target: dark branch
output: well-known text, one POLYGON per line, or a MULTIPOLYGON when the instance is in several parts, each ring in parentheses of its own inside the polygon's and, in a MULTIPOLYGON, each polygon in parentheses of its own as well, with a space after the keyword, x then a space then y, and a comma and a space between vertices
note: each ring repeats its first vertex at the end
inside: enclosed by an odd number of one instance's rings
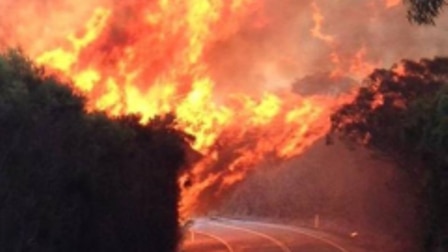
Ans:
POLYGON ((442 10, 443 6, 447 4, 447 0, 404 0, 405 4, 409 6, 407 14, 408 19, 411 23, 415 23, 421 25, 435 25, 435 18, 438 17, 442 10))

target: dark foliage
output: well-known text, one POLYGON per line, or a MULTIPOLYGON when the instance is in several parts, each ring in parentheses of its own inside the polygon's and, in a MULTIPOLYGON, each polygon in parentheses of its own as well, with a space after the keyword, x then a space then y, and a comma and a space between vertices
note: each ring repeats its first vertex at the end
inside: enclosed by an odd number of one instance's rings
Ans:
POLYGON ((172 129, 173 119, 160 117, 154 124, 140 125, 138 116, 127 116, 111 119, 101 113, 86 113, 85 108, 85 99, 53 78, 45 76, 44 70, 37 67, 18 51, 9 51, 0 56, 0 251, 56 251, 66 251, 146 251, 175 251, 178 239, 177 206, 178 198, 177 175, 183 164, 186 145, 185 136, 172 129))
POLYGON ((441 12, 443 7, 447 4, 446 0, 403 0, 408 6, 408 19, 412 22, 418 24, 430 24, 435 25, 435 19, 441 12))
POLYGON ((402 61, 404 72, 400 73, 390 70, 377 70, 369 76, 366 87, 361 88, 354 102, 344 106, 332 116, 332 129, 350 139, 364 143, 368 146, 392 158, 414 178, 416 190, 422 196, 422 216, 427 224, 426 229, 425 250, 432 251, 441 246, 448 246, 448 226, 448 131, 448 58, 436 58, 432 60, 421 60, 420 62, 402 61))

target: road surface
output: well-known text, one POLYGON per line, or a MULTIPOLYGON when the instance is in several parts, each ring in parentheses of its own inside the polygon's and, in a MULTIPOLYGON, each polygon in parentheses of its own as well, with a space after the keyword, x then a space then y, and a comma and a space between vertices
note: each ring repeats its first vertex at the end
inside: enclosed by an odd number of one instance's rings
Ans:
POLYGON ((276 252, 352 252, 336 242, 315 233, 296 227, 258 222, 244 221, 224 219, 196 219, 186 234, 184 244, 181 250, 183 252, 276 252))

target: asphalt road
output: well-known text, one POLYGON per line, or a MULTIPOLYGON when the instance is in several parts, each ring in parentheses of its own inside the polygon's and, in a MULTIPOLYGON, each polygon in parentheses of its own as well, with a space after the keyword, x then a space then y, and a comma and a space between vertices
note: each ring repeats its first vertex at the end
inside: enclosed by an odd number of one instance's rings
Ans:
POLYGON ((307 230, 295 227, 282 225, 264 223, 260 222, 242 221, 223 219, 196 219, 186 234, 185 240, 181 250, 183 252, 238 252, 242 251, 247 252, 348 252, 350 251, 334 241, 316 234, 307 230))

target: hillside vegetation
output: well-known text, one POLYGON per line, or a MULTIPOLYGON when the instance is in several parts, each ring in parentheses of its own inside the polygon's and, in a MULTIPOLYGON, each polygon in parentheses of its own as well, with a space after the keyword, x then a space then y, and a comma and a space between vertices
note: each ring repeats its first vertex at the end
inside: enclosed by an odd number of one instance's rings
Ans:
POLYGON ((391 237, 382 251, 444 251, 448 246, 448 69, 448 58, 436 58, 417 61, 404 60, 391 69, 376 69, 366 80, 364 84, 359 90, 353 102, 342 107, 331 116, 333 136, 328 138, 327 142, 335 141, 339 144, 329 147, 316 145, 304 157, 292 162, 287 169, 262 173, 248 180, 235 193, 224 208, 225 213, 249 216, 276 216, 280 218, 304 220, 311 224, 314 215, 320 214, 323 225, 326 221, 336 223, 337 229, 348 228, 391 237), (357 151, 350 151, 348 146, 355 147, 358 145, 357 151), (343 141, 336 141, 340 136, 343 141))

